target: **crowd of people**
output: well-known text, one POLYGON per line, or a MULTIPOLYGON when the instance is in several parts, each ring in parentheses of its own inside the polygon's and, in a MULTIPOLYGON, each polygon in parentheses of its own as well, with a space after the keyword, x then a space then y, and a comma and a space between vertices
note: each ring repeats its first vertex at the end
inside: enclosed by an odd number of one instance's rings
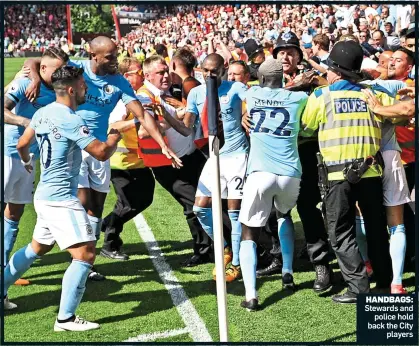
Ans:
POLYGON ((41 3, 24 6, 18 5, 6 5, 4 12, 4 36, 3 41, 5 54, 11 57, 20 56, 26 51, 42 52, 49 47, 62 47, 66 50, 67 40, 67 29, 66 6, 62 6, 42 4, 41 3))
POLYGON ((193 241, 193 255, 182 264, 188 267, 213 261, 212 174, 208 138, 208 107, 205 81, 210 77, 216 81, 219 102, 220 180, 223 203, 224 261, 226 281, 231 282, 243 278, 245 297, 241 305, 251 312, 260 309, 256 287, 256 277, 281 273, 282 287, 288 291, 297 289, 294 279, 294 229, 291 211, 296 206, 303 228, 308 258, 314 269, 313 291, 321 294, 337 284, 330 263, 334 255, 348 290, 331 298, 337 303, 354 304, 361 293, 369 293, 372 280, 378 293, 406 294, 402 279, 404 269, 412 269, 415 252, 414 184, 415 178, 414 68, 416 61, 413 6, 377 5, 280 5, 172 5, 173 15, 142 25, 117 44, 109 38, 98 37, 89 42, 89 60, 69 61, 67 55, 56 47, 46 50, 40 60, 33 59, 25 62, 31 77, 17 79, 8 88, 5 99, 5 225, 5 264, 12 250, 25 204, 32 203, 32 186, 35 178, 33 160, 40 156, 41 179, 34 197, 38 219, 32 243, 14 253, 5 269, 4 309, 17 308, 8 298, 8 288, 20 278, 35 260, 49 251, 56 244, 72 253, 73 261, 65 274, 56 330, 86 330, 99 328, 98 324, 76 318, 75 313, 88 279, 102 281, 107 279, 93 268, 96 242, 102 231, 105 239, 100 255, 115 260, 130 260, 123 250, 123 226, 153 203, 155 179, 182 207, 193 241), (112 212, 103 218, 103 206, 112 181, 118 199, 112 212), (71 127, 55 116, 57 107, 65 107, 67 113, 80 115, 71 127), (29 145, 36 134, 40 149, 29 145), (66 216, 55 210, 71 210, 66 216), (27 100, 36 100, 36 106, 27 100))
POLYGON ((239 54, 243 52, 242 44, 249 38, 257 40, 264 48, 268 52, 281 34, 289 30, 295 33, 299 39, 302 48, 308 55, 312 54, 312 39, 317 34, 322 33, 328 36, 331 45, 336 42, 342 35, 353 34, 360 40, 366 53, 378 61, 376 54, 389 47, 393 49, 405 45, 404 33, 413 19, 413 5, 391 5, 387 6, 371 5, 350 6, 346 5, 283 5, 269 4, 227 5, 223 6, 215 5, 174 5, 165 7, 159 19, 142 24, 122 39, 120 46, 122 54, 137 54, 142 58, 154 52, 156 44, 165 44, 169 50, 169 56, 176 48, 189 45, 201 63, 207 54, 210 43, 209 38, 213 35, 218 38, 216 44, 221 52, 222 44, 239 54))

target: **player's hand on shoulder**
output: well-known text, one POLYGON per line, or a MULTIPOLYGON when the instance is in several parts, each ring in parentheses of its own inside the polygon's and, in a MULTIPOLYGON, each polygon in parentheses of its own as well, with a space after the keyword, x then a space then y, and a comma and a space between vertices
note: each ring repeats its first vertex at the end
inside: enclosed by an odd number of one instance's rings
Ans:
POLYGON ((23 66, 21 70, 18 71, 14 78, 15 79, 24 78, 29 76, 30 72, 30 68, 23 66))
POLYGON ((40 91, 41 82, 38 78, 37 80, 32 80, 30 84, 27 87, 25 91, 25 95, 26 97, 31 103, 35 101, 38 96, 40 91))

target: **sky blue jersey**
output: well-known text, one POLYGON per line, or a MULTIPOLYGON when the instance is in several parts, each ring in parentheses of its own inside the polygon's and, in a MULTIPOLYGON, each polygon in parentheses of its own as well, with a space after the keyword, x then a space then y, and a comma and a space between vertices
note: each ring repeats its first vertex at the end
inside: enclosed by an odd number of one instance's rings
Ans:
POLYGON ((62 104, 55 102, 42 108, 35 113, 31 121, 30 126, 35 132, 40 151, 40 161, 41 173, 40 180, 35 193, 34 200, 60 201, 69 200, 77 200, 77 192, 79 172, 82 160, 82 155, 81 151, 95 139, 84 120, 70 108, 62 104))
MULTIPOLYGON (((218 93, 220 104, 224 133, 225 143, 220 151, 220 155, 224 155, 242 153, 247 153, 249 149, 249 144, 245 132, 241 126, 242 110, 242 101, 247 88, 243 83, 237 82, 223 81, 218 89, 218 93)), ((194 127, 200 126, 200 119, 206 98, 206 85, 204 84, 192 89, 188 96, 186 111, 196 115, 194 127)))
POLYGON ((126 104, 137 99, 135 95, 134 91, 128 81, 120 74, 100 76, 95 74, 91 71, 91 60, 71 60, 68 64, 83 68, 84 72, 83 76, 87 85, 86 102, 82 105, 78 107, 77 112, 85 121, 94 135, 101 141, 106 141, 107 137, 108 123, 110 114, 120 99, 126 104))
MULTIPOLYGON (((42 82, 41 85, 39 95, 33 103, 29 102, 25 95, 25 91, 27 87, 31 82, 31 80, 27 78, 21 78, 12 82, 5 96, 16 104, 15 108, 13 112, 15 114, 26 118, 31 119, 35 112, 39 109, 55 101, 56 97, 54 90, 50 89, 42 82)), ((23 126, 5 124, 4 129, 4 152, 6 156, 17 158, 20 159, 16 148, 18 141, 25 129, 23 126)), ((36 141, 31 146, 30 151, 35 154, 36 159, 39 155, 38 147, 36 141)))
POLYGON ((307 94, 303 92, 292 92, 282 89, 273 89, 256 86, 248 90, 246 94, 247 108, 248 113, 253 123, 253 127, 250 133, 250 152, 248 161, 247 174, 259 171, 264 172, 268 172, 279 175, 300 178, 302 173, 301 165, 298 152, 297 141, 298 135, 300 128, 300 119, 308 98, 307 94))

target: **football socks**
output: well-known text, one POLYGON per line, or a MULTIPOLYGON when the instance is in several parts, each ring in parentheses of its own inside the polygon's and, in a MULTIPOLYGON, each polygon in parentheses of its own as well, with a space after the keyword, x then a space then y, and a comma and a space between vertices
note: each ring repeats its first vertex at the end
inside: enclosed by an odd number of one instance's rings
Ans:
POLYGON ((72 262, 65 272, 62 283, 62 291, 58 317, 59 320, 66 320, 70 318, 75 315, 75 312, 83 296, 86 286, 86 282, 89 272, 92 267, 89 263, 79 260, 73 259, 72 262))
POLYGON ((9 257, 15 243, 18 231, 18 229, 19 221, 14 221, 7 219, 9 218, 4 217, 4 266, 6 266, 9 259, 9 257))
POLYGON ((402 284, 402 276, 403 272, 404 262, 406 247, 406 239, 405 228, 404 223, 396 226, 390 227, 390 255, 392 260, 393 278, 392 284, 402 284))
POLYGON ((242 275, 243 280, 245 288, 245 293, 246 301, 257 298, 256 285, 256 270, 257 262, 256 243, 251 240, 245 240, 241 242, 240 251, 240 260, 242 275))
POLYGON ((20 249, 14 253, 4 271, 4 284, 3 293, 6 297, 8 288, 27 271, 35 260, 40 257, 34 251, 30 243, 28 245, 20 249))
POLYGON ((283 261, 282 274, 287 273, 293 274, 293 263, 294 245, 295 235, 293 221, 289 218, 278 218, 278 233, 281 247, 282 251, 283 261))
POLYGON ((232 263, 235 267, 240 265, 239 257, 240 245, 242 230, 241 224, 238 220, 240 211, 238 210, 229 210, 228 212, 232 227, 231 235, 232 245, 232 250, 233 254, 232 263))

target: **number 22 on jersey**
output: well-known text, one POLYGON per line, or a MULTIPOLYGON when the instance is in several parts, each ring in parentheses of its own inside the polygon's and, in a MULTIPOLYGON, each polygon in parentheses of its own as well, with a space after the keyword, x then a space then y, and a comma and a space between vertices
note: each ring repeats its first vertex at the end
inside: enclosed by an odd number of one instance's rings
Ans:
POLYGON ((285 129, 288 124, 290 120, 290 114, 285 108, 277 107, 274 108, 252 108, 249 113, 251 119, 254 124, 256 120, 257 121, 253 131, 254 132, 270 133, 276 136, 282 136, 287 137, 291 135, 291 130, 285 129), (280 125, 276 128, 276 124, 281 121, 280 125))

